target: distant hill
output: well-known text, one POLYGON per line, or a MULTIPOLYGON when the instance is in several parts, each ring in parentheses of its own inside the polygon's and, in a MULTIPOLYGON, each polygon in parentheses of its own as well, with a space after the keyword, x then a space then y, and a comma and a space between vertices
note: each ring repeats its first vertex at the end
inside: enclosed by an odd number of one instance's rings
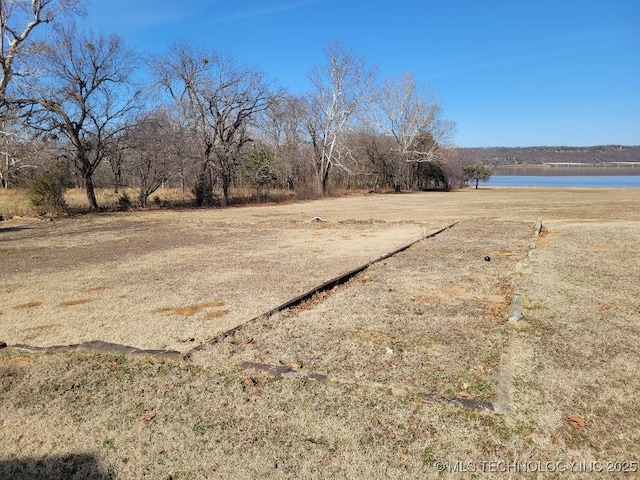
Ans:
POLYGON ((459 148, 464 164, 505 165, 536 164, 551 163, 600 163, 623 162, 640 162, 640 146, 604 145, 606 146, 578 147, 550 146, 532 147, 497 147, 475 148, 459 148))

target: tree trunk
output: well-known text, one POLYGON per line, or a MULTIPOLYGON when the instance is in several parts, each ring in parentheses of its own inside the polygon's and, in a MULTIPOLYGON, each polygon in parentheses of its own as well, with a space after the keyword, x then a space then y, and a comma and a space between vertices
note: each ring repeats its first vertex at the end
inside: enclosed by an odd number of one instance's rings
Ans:
POLYGON ((331 167, 331 163, 327 163, 322 176, 322 195, 325 196, 328 194, 329 187, 328 186, 329 172, 331 167))
POLYGON ((475 189, 478 189, 479 179, 476 179, 475 182, 475 189))
POLYGON ((90 210, 98 210, 99 208, 96 197, 95 193, 93 180, 91 175, 85 175, 84 180, 87 198, 89 205, 90 210))
POLYGON ((229 205, 230 197, 230 190, 231 176, 227 174, 223 174, 221 175, 223 195, 224 206, 228 206, 229 205))
POLYGON ((119 193, 119 188, 121 184, 122 186, 122 172, 120 167, 118 165, 118 168, 113 172, 114 174, 114 193, 117 194, 119 193))

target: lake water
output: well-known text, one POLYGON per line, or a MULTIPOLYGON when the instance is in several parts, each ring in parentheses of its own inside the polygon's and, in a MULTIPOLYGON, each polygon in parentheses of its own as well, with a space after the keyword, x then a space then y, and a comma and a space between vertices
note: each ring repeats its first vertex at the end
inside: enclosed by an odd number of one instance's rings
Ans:
POLYGON ((489 186, 526 187, 572 187, 595 188, 640 188, 640 175, 630 176, 599 176, 595 175, 585 176, 552 176, 546 175, 542 176, 526 175, 493 175, 490 180, 485 185, 489 186))
POLYGON ((491 186, 530 187, 573 187, 596 188, 640 188, 640 165, 631 167, 627 166, 560 166, 538 165, 540 166, 496 166, 492 168, 494 174, 486 185, 491 186))

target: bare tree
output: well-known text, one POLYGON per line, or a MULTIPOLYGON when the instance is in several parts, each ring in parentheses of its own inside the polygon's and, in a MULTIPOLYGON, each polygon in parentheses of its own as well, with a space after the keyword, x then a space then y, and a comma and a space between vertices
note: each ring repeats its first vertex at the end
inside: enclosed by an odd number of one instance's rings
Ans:
POLYGON ((259 131, 264 142, 272 147, 275 156, 274 163, 278 177, 282 182, 281 187, 292 189, 296 186, 300 188, 305 188, 308 180, 312 182, 313 173, 307 168, 309 163, 305 157, 307 153, 305 131, 305 99, 299 96, 283 94, 272 98, 262 116, 259 123, 259 131))
POLYGON ((463 187, 465 179, 463 168, 464 165, 460 149, 450 144, 442 151, 443 163, 449 189, 453 186, 458 186, 463 187))
MULTIPOLYGON (((176 108, 176 116, 189 138, 184 140, 194 149, 198 164, 198 178, 195 189, 211 192, 214 180, 211 165, 211 156, 214 144, 213 134, 208 127, 207 117, 207 102, 204 93, 210 90, 213 79, 211 78, 212 60, 216 61, 217 56, 216 52, 205 52, 186 42, 179 42, 172 45, 164 55, 156 56, 151 59, 151 68, 156 87, 161 93, 167 95, 176 108)), ((199 196, 196 192, 196 200, 200 206, 209 202, 209 195, 199 196)), ((182 171, 182 178, 184 182, 184 165, 182 171)))
POLYGON ((110 167, 113 177, 113 183, 114 193, 119 193, 119 188, 125 185, 124 174, 124 168, 126 161, 126 156, 127 140, 126 135, 120 135, 116 137, 113 137, 106 147, 105 152, 104 160, 110 167))
POLYGON ((154 59, 153 65, 157 82, 177 104, 181 119, 192 126, 192 133, 201 146, 203 165, 201 179, 206 180, 205 172, 208 171, 221 181, 224 203, 228 204, 230 197, 230 187, 240 165, 241 153, 245 145, 253 140, 250 127, 259 113, 266 109, 272 96, 268 86, 259 72, 237 66, 233 58, 220 55, 216 53, 206 54, 187 44, 179 44, 172 47, 167 56, 154 59))
POLYGON ((415 143, 414 140, 419 133, 429 131, 435 123, 439 119, 441 108, 433 93, 427 90, 419 91, 414 75, 410 72, 402 76, 385 80, 381 86, 375 106, 376 110, 375 114, 377 127, 385 134, 392 136, 396 141, 398 150, 401 155, 406 156, 411 153, 418 153, 425 155, 430 152, 412 152, 412 147, 415 143))
MULTIPOLYGON (((383 134, 370 126, 354 132, 350 139, 357 156, 365 160, 358 174, 360 178, 357 184, 360 188, 367 188, 376 191, 380 188, 395 188, 399 177, 398 166, 404 166, 408 171, 408 164, 399 161, 395 140, 391 137, 383 134)), ((407 173, 403 171, 403 175, 407 173)))
POLYGON ((49 23, 55 20, 59 15, 70 12, 79 12, 78 8, 79 0, 1 0, 0 5, 0 69, 0 101, 6 106, 7 98, 7 89, 14 76, 26 77, 32 70, 24 58, 36 53, 42 46, 42 42, 32 41, 32 34, 40 25, 49 23), (23 64, 16 70, 21 59, 23 64))
POLYGON ((227 62, 220 62, 216 67, 217 84, 207 94, 208 121, 214 137, 215 164, 222 186, 224 202, 228 205, 230 197, 229 191, 233 177, 240 165, 241 153, 246 144, 253 141, 250 127, 257 114, 265 110, 272 95, 260 72, 238 68, 228 58, 227 62))
POLYGON ((33 105, 29 113, 29 124, 38 131, 47 135, 60 135, 66 142, 68 156, 78 173, 82 176, 90 208, 97 209, 98 205, 95 193, 93 175, 106 156, 109 142, 129 126, 126 119, 139 107, 140 92, 135 90, 130 78, 137 63, 134 53, 125 47, 120 37, 114 35, 108 36, 79 33, 73 24, 58 30, 53 45, 42 54, 41 73, 38 80, 28 89, 31 96, 29 102, 33 105))
MULTIPOLYGON (((410 183, 408 176, 412 170, 407 168, 407 163, 432 162, 438 163, 442 160, 440 155, 441 147, 447 143, 454 128, 453 124, 442 119, 442 107, 433 93, 427 89, 420 89, 413 74, 409 72, 401 76, 385 80, 378 90, 377 101, 371 104, 372 108, 369 114, 369 120, 380 133, 394 139, 395 160, 386 166, 392 170, 388 173, 393 179, 395 191, 410 183)), ((422 171, 438 171, 438 165, 431 167, 416 167, 422 171)))
POLYGON ((306 126, 314 152, 314 164, 319 188, 322 194, 328 194, 329 175, 333 166, 349 171, 349 160, 353 159, 343 142, 345 132, 366 103, 373 82, 375 71, 366 67, 364 57, 357 57, 350 51, 346 50, 341 43, 335 41, 326 43, 324 52, 327 63, 321 68, 314 68, 309 76, 314 90, 307 96, 307 116, 306 126))
POLYGON ((138 191, 138 195, 141 206, 146 207, 148 198, 168 181, 176 170, 178 165, 177 158, 179 151, 177 147, 174 124, 167 111, 157 110, 147 114, 142 118, 138 120, 132 130, 128 132, 129 146, 127 153, 127 165, 131 171, 131 176, 134 181, 131 186, 138 191))
POLYGON ((20 184, 42 166, 44 159, 49 158, 47 146, 47 142, 34 141, 30 136, 25 133, 23 124, 18 118, 2 118, 2 129, 0 133, 2 136, 2 142, 0 148, 0 188, 9 188, 20 184))
POLYGON ((42 49, 43 41, 33 40, 33 33, 43 24, 48 24, 66 13, 80 13, 82 9, 78 9, 79 0, 0 0, 0 133, 3 137, 3 151, 4 161, 0 170, 0 186, 7 188, 15 171, 25 165, 20 165, 20 160, 13 155, 11 150, 17 136, 11 129, 18 116, 18 110, 24 99, 16 98, 15 91, 11 91, 10 87, 14 77, 19 77, 24 83, 34 71, 34 66, 31 61, 35 53, 42 49))
POLYGON ((0 188, 9 188, 10 179, 18 162, 15 154, 17 142, 15 140, 18 136, 15 130, 15 122, 8 121, 7 117, 2 117, 2 129, 0 133, 3 137, 2 150, 0 154, 4 159, 0 165, 0 188))

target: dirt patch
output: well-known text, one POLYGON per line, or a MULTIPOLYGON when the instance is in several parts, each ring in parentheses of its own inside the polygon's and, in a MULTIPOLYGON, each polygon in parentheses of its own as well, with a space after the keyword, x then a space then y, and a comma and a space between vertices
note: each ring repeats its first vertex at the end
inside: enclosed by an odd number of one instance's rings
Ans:
POLYGON ((440 288, 440 291, 446 295, 457 297, 461 297, 465 295, 468 292, 466 288, 462 286, 458 285, 447 285, 440 288))
POLYGON ((212 320, 220 318, 228 314, 230 310, 220 310, 208 313, 205 317, 206 320, 212 320))
POLYGON ((506 303, 507 299, 502 295, 484 295, 482 298, 491 303, 506 303))
POLYGON ((75 300, 71 300, 63 302, 62 301, 59 305, 63 307, 67 307, 74 306, 82 305, 93 302, 95 300, 91 299, 79 299, 75 300))
POLYGON ((163 313, 176 315, 188 317, 193 316, 201 312, 206 309, 224 306, 226 302, 218 301, 213 301, 200 304, 192 305, 181 307, 166 307, 158 309, 152 310, 151 313, 163 313))
POLYGON ((17 305, 12 308, 15 310, 21 310, 34 308, 42 305, 43 302, 28 302, 23 304, 17 305))
POLYGON ((97 286, 95 287, 91 287, 86 290, 86 292, 90 293, 95 292, 101 292, 107 290, 108 290, 109 287, 103 286, 97 286))
POLYGON ((605 246, 592 246, 588 247, 588 250, 592 252, 609 252, 613 251, 613 248, 605 246))
POLYGON ((22 357, 14 357, 12 358, 8 358, 0 359, 0 368, 5 367, 13 366, 18 367, 24 367, 28 366, 32 364, 32 360, 30 358, 22 357))

